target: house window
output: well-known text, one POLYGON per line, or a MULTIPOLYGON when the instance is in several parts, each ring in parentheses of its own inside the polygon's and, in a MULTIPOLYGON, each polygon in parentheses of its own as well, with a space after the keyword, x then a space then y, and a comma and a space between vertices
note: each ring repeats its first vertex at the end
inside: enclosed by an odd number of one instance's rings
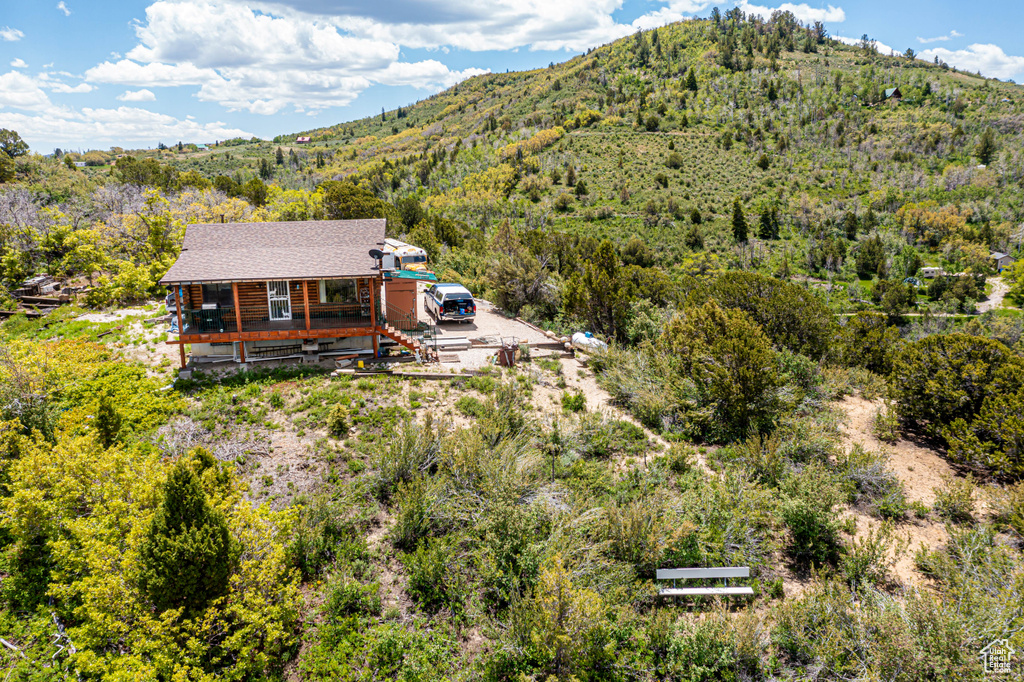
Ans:
POLYGON ((215 303, 220 307, 234 307, 233 289, 231 283, 218 283, 216 284, 202 284, 202 297, 204 304, 215 303))
POLYGON ((352 304, 357 302, 355 280, 320 280, 319 284, 320 300, 321 303, 329 303, 352 304))

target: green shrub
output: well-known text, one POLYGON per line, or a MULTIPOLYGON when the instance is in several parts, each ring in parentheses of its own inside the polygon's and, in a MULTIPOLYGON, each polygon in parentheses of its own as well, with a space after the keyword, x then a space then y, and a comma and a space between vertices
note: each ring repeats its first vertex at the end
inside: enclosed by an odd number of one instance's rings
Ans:
POLYGON ((468 417, 481 418, 487 414, 487 407, 482 401, 472 396, 462 396, 455 402, 455 408, 462 414, 468 417))
POLYGON ((340 575, 331 581, 328 587, 329 593, 324 605, 324 613, 329 619, 337 620, 353 616, 378 616, 381 611, 382 603, 379 584, 375 582, 364 585, 347 575, 340 575))
POLYGON ((837 465, 843 476, 852 486, 849 497, 849 501, 882 518, 896 520, 903 518, 908 507, 902 482, 888 466, 888 460, 883 454, 862 448, 859 444, 855 444, 850 450, 838 459, 837 465))
POLYGON ((694 469, 696 465, 692 452, 689 447, 678 444, 672 444, 666 457, 669 470, 678 475, 685 474, 694 469))
POLYGON ((757 324, 774 345, 817 359, 827 353, 834 344, 836 323, 830 310, 815 293, 796 284, 750 272, 730 271, 719 276, 709 288, 696 290, 690 300, 690 304, 699 304, 712 298, 723 308, 744 311, 757 324))
POLYGON ((586 409, 586 399, 584 394, 580 391, 571 392, 564 392, 561 397, 562 411, 568 414, 573 413, 580 412, 586 409))
POLYGON ((366 518, 374 512, 363 503, 346 506, 319 495, 311 503, 300 508, 296 525, 287 551, 291 564, 298 568, 304 580, 308 580, 318 575, 337 559, 366 562, 368 558, 365 540, 361 535, 368 525, 366 518))
POLYGON ((395 520, 390 532, 392 542, 397 548, 408 551, 416 548, 421 540, 431 535, 436 530, 432 513, 433 497, 429 482, 423 478, 417 478, 407 483, 400 483, 395 496, 396 515, 395 520))
POLYGON ((838 518, 836 507, 842 497, 835 480, 824 466, 814 463, 798 473, 794 473, 785 480, 782 487, 787 496, 781 507, 782 517, 789 530, 788 554, 801 566, 818 566, 835 562, 839 555, 838 518))
POLYGON ((339 437, 344 436, 350 428, 349 413, 348 409, 342 404, 339 403, 332 406, 327 418, 327 426, 329 433, 339 437))
POLYGON ((616 456, 636 456, 642 454, 650 445, 643 429, 629 422, 621 420, 608 420, 600 413, 583 413, 575 424, 566 432, 567 449, 587 459, 604 459, 616 456))
POLYGON ((724 618, 720 617, 711 617, 692 623, 684 624, 673 633, 667 648, 664 675, 661 679, 683 679, 693 682, 711 682, 736 679, 736 645, 733 634, 724 618))
POLYGON ((960 418, 969 423, 978 415, 986 398, 999 393, 1009 386, 1019 386, 1024 361, 1014 357, 1006 347, 995 341, 963 334, 941 334, 929 336, 906 347, 895 360, 890 385, 900 416, 905 420, 925 426, 937 434, 960 418))
POLYGON ((371 483, 371 489, 379 501, 386 502, 400 485, 408 484, 417 480, 434 467, 440 447, 440 436, 435 432, 408 420, 386 439, 373 455, 373 463, 376 470, 376 477, 371 483))
POLYGON ((877 528, 869 528, 868 532, 860 537, 855 537, 849 545, 845 547, 840 564, 840 571, 847 583, 854 589, 878 585, 888 580, 889 573, 906 549, 907 540, 896 538, 893 527, 886 523, 877 528))
POLYGON ((872 433, 880 440, 886 442, 893 443, 899 440, 901 432, 900 420, 894 405, 887 401, 883 405, 876 409, 872 422, 872 433))
POLYGON ((778 371, 778 359, 768 339, 759 327, 746 313, 722 308, 713 300, 698 308, 690 308, 670 321, 658 343, 660 350, 672 358, 676 377, 690 381, 695 389, 696 404, 688 412, 699 435, 716 440, 729 440, 745 436, 751 430, 768 431, 779 407, 777 390, 781 382, 778 371))
POLYGON ((942 487, 934 489, 935 499, 933 509, 940 517, 955 523, 964 523, 969 522, 973 519, 975 486, 972 477, 961 478, 948 474, 943 476, 943 483, 942 487))
POLYGON ((990 508, 992 509, 995 523, 1001 528, 1013 530, 1019 536, 1024 537, 1024 482, 999 488, 994 486, 990 493, 990 508))
POLYGON ((507 608, 517 596, 528 593, 535 583, 542 558, 543 545, 540 541, 551 530, 549 520, 534 506, 525 506, 512 503, 501 503, 489 512, 478 526, 476 544, 473 554, 473 561, 480 578, 485 603, 492 608, 501 609, 507 608))
POLYGON ((447 609, 455 616, 462 615, 464 595, 455 562, 455 557, 451 547, 441 540, 434 540, 421 543, 414 552, 406 554, 401 558, 408 574, 407 592, 426 612, 434 614, 443 609, 447 609))

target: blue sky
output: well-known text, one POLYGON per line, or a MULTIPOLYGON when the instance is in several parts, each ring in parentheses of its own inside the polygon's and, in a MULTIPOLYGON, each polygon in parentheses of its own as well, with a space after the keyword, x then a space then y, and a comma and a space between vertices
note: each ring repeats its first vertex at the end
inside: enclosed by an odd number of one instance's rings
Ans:
POLYGON ((34 0, 0 0, 0 127, 17 129, 35 151, 151 147, 160 142, 203 142, 243 135, 270 137, 354 119, 421 99, 477 73, 541 67, 636 31, 695 16, 707 16, 713 5, 767 15, 775 8, 788 9, 803 21, 823 20, 832 36, 855 39, 867 32, 884 49, 913 49, 926 58, 937 56, 953 66, 1024 83, 1023 5, 1007 0, 965 4, 948 0, 868 0, 798 3, 706 2, 702 0, 231 0, 34 0))

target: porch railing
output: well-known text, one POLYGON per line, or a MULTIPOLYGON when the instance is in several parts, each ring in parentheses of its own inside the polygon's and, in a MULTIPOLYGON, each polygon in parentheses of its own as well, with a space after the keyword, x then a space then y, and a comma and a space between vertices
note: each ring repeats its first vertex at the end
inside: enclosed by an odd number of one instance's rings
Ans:
POLYGON ((437 326, 428 322, 420 321, 415 311, 403 310, 385 302, 379 309, 380 324, 390 326, 400 331, 407 336, 417 340, 425 347, 437 351, 437 326))
MULTIPOLYGON (((370 307, 357 304, 318 304, 309 305, 310 329, 321 329, 371 326, 370 307)), ((225 307, 214 309, 182 309, 183 334, 203 334, 236 333, 238 329, 235 307, 225 307)), ((291 319, 283 320, 277 319, 271 320, 268 307, 250 307, 244 306, 240 308, 241 328, 242 332, 293 329, 306 329, 305 306, 299 305, 291 307, 291 319)))

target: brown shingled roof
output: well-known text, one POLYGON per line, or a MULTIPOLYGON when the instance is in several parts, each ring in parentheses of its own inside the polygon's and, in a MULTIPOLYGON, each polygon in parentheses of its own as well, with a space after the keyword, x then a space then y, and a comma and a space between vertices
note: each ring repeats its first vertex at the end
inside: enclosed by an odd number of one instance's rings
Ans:
POLYGON ((280 279, 307 279, 366 276, 377 274, 369 250, 378 248, 384 239, 385 219, 289 222, 192 224, 187 226, 181 254, 160 282, 164 284, 211 281, 258 281, 280 279))

